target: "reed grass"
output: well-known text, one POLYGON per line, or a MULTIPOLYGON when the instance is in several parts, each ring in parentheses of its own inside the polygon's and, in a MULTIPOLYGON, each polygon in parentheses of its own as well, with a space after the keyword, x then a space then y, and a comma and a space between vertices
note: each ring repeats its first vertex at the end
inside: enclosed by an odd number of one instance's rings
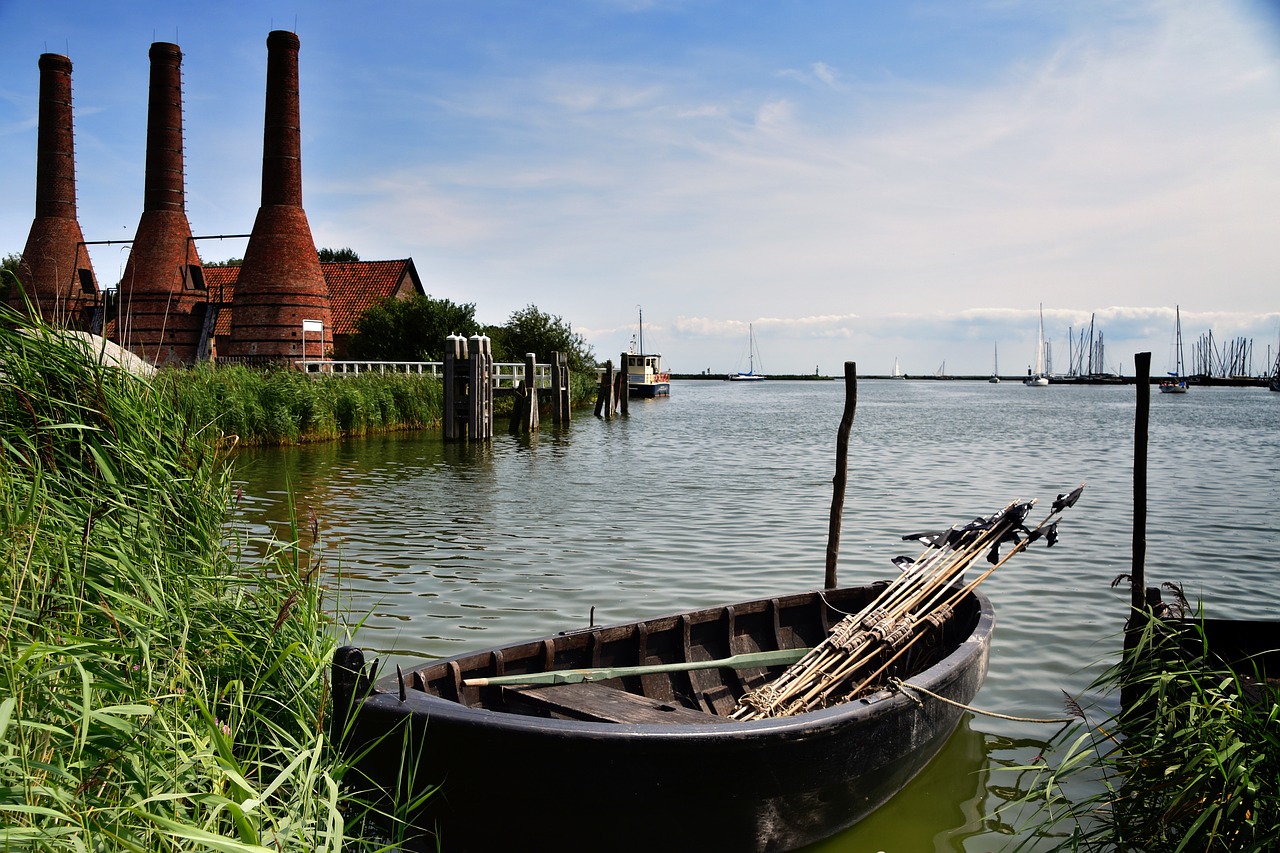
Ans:
MULTIPOLYGON (((424 374, 388 373, 363 373, 355 375, 306 374, 290 368, 257 369, 238 365, 221 366, 201 365, 189 369, 162 371, 154 380, 160 393, 170 398, 174 407, 194 423, 214 423, 223 433, 236 436, 241 445, 286 445, 404 430, 431 428, 441 424, 443 409, 442 379, 424 374)), ((575 407, 591 406, 596 396, 595 374, 576 373, 571 376, 571 399, 575 407)), ((514 397, 498 397, 495 401, 495 418, 509 416, 514 397)))
POLYGON ((442 408, 442 380, 428 375, 394 373, 341 376, 303 373, 290 368, 258 369, 235 365, 215 367, 203 365, 184 370, 163 371, 157 378, 157 387, 171 398, 175 407, 196 423, 215 423, 225 434, 234 434, 245 445, 281 445, 392 431, 424 428, 440 423, 442 408))
POLYGON ((1034 807, 1033 832, 1018 849, 1052 839, 1057 850, 1202 851, 1270 851, 1280 847, 1280 692, 1252 670, 1234 669, 1213 656, 1205 639, 1201 608, 1189 619, 1149 621, 1137 644, 1091 686, 1118 694, 1127 683, 1135 693, 1132 701, 1116 716, 1086 710, 1071 700, 1067 705, 1082 721, 1062 731, 1042 763, 1015 769, 1032 775, 1033 781, 1015 805, 1034 807))
POLYGON ((322 555, 315 527, 306 545, 299 531, 253 567, 242 566, 225 547, 223 522, 229 501, 229 441, 206 425, 209 412, 173 404, 163 388, 92 361, 76 343, 0 310, 0 851, 332 851, 380 846, 350 835, 360 809, 342 794, 344 766, 326 735, 326 664, 340 637, 323 615, 329 604, 318 577, 322 555))

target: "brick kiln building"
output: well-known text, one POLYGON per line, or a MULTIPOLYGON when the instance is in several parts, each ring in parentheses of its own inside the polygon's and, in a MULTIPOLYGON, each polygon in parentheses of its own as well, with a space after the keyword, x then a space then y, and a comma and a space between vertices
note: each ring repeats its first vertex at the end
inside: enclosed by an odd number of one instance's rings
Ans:
MULTIPOLYGON (((33 312, 49 323, 84 328, 92 327, 96 307, 101 303, 100 293, 77 217, 76 202, 71 90, 71 63, 68 57, 55 54, 42 54, 39 59, 39 118, 37 146, 35 215, 22 256, 19 273, 33 312)), ((7 302, 19 311, 26 307, 20 292, 7 293, 7 302)))
MULTIPOLYGON (((389 298, 407 298, 425 293, 412 259, 399 260, 321 263, 320 267, 329 290, 332 326, 326 329, 323 345, 314 338, 307 339, 305 358, 316 359, 327 351, 333 359, 343 359, 347 356, 350 337, 354 334, 356 321, 365 310, 389 298)), ((239 299, 236 294, 241 267, 208 267, 203 271, 211 300, 225 301, 214 328, 213 350, 217 354, 231 339, 239 299)))
MULTIPOLYGON (((178 365, 213 359, 261 363, 342 357, 360 313, 382 299, 424 293, 412 260, 321 264, 302 204, 298 37, 287 31, 272 31, 267 38, 268 50, 261 201, 241 267, 203 267, 186 213, 180 48, 160 41, 152 45, 143 210, 113 305, 99 290, 76 214, 70 64, 66 56, 46 54, 40 57, 40 105, 37 160, 36 216, 23 254, 20 275, 34 309, 45 321, 101 333, 155 365, 178 365)), ((24 308, 20 294, 9 293, 9 303, 24 308)))

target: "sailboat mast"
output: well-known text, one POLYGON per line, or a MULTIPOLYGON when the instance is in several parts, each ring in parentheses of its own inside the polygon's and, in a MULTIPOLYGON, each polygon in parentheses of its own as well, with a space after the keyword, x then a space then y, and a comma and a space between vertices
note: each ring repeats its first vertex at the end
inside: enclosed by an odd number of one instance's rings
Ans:
POLYGON ((642 308, 638 305, 639 319, 639 330, 638 334, 639 346, 639 352, 642 357, 645 352, 643 341, 643 313, 642 308))
POLYGON ((1044 346, 1043 323, 1043 307, 1041 303, 1039 311, 1039 329, 1037 350, 1036 363, 1036 376, 1044 374, 1044 346))
POLYGON ((1183 342, 1182 342, 1180 322, 1180 306, 1175 305, 1175 315, 1176 321, 1175 325, 1176 333, 1177 361, 1176 368, 1179 380, 1185 377, 1184 376, 1183 342))

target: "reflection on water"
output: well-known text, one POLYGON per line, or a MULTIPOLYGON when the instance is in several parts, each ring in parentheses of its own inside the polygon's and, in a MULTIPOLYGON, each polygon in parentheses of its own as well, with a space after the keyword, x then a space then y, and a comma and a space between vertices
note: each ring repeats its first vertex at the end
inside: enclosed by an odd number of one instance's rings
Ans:
MULTIPOLYGON (((287 490, 293 488, 300 514, 317 513, 332 565, 340 564, 343 601, 364 620, 358 643, 394 660, 441 656, 580 626, 595 612, 596 623, 615 622, 820 586, 823 576, 836 432, 843 403, 842 382, 676 383, 670 399, 633 402, 631 417, 607 422, 580 413, 572 424, 527 437, 500 435, 487 444, 444 443, 436 431, 241 454, 237 476, 246 492, 234 523, 250 536, 285 527, 287 490)), ((1109 582, 1130 569, 1133 387, 1030 388, 1009 383, 863 381, 852 435, 840 559, 841 582, 862 583, 895 572, 888 560, 909 551, 899 535, 993 511, 1013 499, 1037 497, 1046 508, 1055 495, 1087 481, 1085 496, 1061 524, 1061 545, 1022 554, 985 583, 998 615, 990 672, 976 704, 1002 713, 1035 717, 1062 717, 1061 690, 1080 694, 1116 651, 1129 593, 1109 582)), ((1213 616, 1265 617, 1280 605, 1273 577, 1280 555, 1280 396, 1261 389, 1197 388, 1187 395, 1152 399, 1148 581, 1181 581, 1190 597, 1206 596, 1213 616)), ((958 758, 944 758, 933 765, 948 784, 917 785, 828 849, 921 850, 920 813, 951 814, 929 836, 935 849, 980 851, 1007 847, 998 794, 1016 782, 993 770, 979 784, 958 758), (987 786, 986 801, 969 807, 962 780, 987 786)), ((989 753, 1005 764, 1029 764, 1052 733, 1041 726, 976 717, 964 739, 985 735, 989 753)))
POLYGON ((806 853, 852 853, 870 850, 899 851, 963 850, 963 840, 986 833, 986 806, 987 760, 983 734, 970 726, 970 719, 966 717, 961 722, 953 736, 934 759, 897 797, 847 832, 806 848, 806 853))

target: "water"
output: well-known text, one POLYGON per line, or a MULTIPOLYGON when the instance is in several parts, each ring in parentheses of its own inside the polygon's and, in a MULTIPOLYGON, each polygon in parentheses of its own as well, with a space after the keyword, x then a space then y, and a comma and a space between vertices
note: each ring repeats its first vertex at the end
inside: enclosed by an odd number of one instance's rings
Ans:
MULTIPOLYGON (((822 586, 837 429, 844 401, 843 382, 739 382, 674 382, 671 399, 632 402, 631 417, 606 422, 581 413, 571 425, 526 437, 499 435, 490 444, 445 444, 436 432, 242 453, 237 470, 245 492, 237 522, 254 536, 270 527, 284 537, 289 483, 301 515, 314 510, 326 545, 330 581, 353 616, 364 619, 356 641, 386 658, 406 662, 545 635, 594 621, 608 623, 822 586)), ((1128 585, 1111 588, 1113 578, 1130 570, 1134 387, 1027 387, 1015 383, 862 381, 851 440, 839 568, 842 585, 892 576, 891 557, 915 552, 899 536, 992 512, 1013 499, 1037 498, 1046 509, 1056 495, 1087 482, 1085 494, 1060 525, 1061 543, 1020 554, 983 585, 996 607, 998 624, 988 679, 974 704, 1006 715, 1062 717, 1062 690, 1107 707, 1109 699, 1087 695, 1086 687, 1116 653, 1129 599, 1128 585)), ((1280 395, 1261 389, 1195 388, 1185 396, 1152 395, 1147 585, 1176 580, 1215 617, 1276 618, 1280 595, 1272 581, 1280 556, 1280 395)), ((1009 847, 1019 820, 997 809, 1027 783, 1025 776, 1001 768, 1033 761, 1057 727, 974 716, 922 777, 873 817, 815 849, 823 851, 991 851, 1009 847)))

